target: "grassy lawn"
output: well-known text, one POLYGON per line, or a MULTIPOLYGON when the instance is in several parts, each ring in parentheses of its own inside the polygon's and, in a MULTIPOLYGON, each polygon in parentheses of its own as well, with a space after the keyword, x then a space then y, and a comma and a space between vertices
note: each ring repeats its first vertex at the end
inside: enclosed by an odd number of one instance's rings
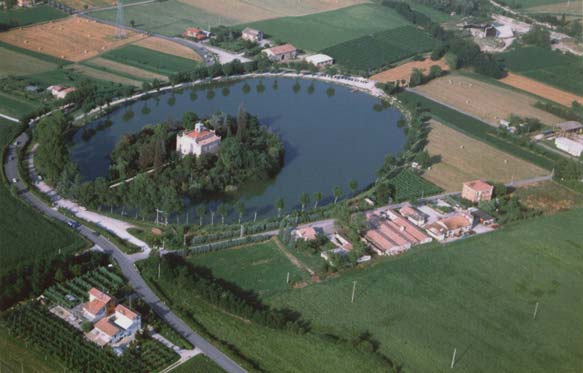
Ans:
POLYGON ((410 24, 390 8, 379 5, 369 4, 363 4, 327 12, 320 13, 299 17, 287 17, 268 20, 248 24, 248 26, 261 30, 271 39, 289 42, 300 48, 312 51, 319 51, 350 40, 381 31, 410 24))
POLYGON ((41 5, 36 7, 28 8, 21 8, 4 11, 0 11, 0 23, 8 24, 12 27, 20 27, 24 26, 66 17, 67 14, 53 7, 41 5))
POLYGON ((471 137, 475 138, 503 151, 532 163, 547 170, 551 170, 554 165, 554 161, 558 156, 552 153, 544 156, 525 149, 504 140, 496 136, 494 128, 480 121, 421 96, 414 93, 406 91, 398 94, 398 98, 402 100, 409 106, 419 104, 422 108, 427 109, 430 115, 440 122, 471 137))
POLYGON ((583 74, 583 57, 579 57, 572 55, 567 55, 560 52, 537 47, 526 47, 507 52, 500 55, 504 60, 509 70, 516 73, 542 82, 547 84, 579 95, 583 95, 583 82, 580 78, 583 74))
POLYGON ((151 50, 151 49, 141 47, 134 45, 129 45, 106 52, 100 57, 118 62, 138 68, 167 75, 181 71, 189 71, 194 69, 198 63, 192 60, 151 50))
POLYGON ((409 25, 393 29, 377 32, 344 42, 323 50, 322 52, 333 57, 337 63, 348 68, 358 70, 376 69, 404 59, 419 53, 429 51, 436 45, 436 41, 427 33, 409 25))
MULTIPOLYGON (((62 224, 50 221, 14 197, 3 181, 0 185, 0 206, 2 206, 2 214, 0 214, 0 235, 2 243, 2 266, 0 274, 15 264, 21 264, 36 257, 55 255, 60 248, 64 254, 84 248, 85 243, 76 233, 62 224)), ((17 125, 0 119, 0 142, 2 146, 11 140, 17 129, 17 125)))
POLYGON ((255 290, 261 297, 273 292, 287 289, 291 286, 285 282, 288 271, 290 275, 290 283, 301 281, 309 277, 306 272, 294 266, 283 253, 282 254, 274 242, 271 240, 266 242, 251 246, 244 246, 240 248, 224 250, 190 257, 189 261, 195 265, 209 268, 215 277, 225 278, 246 290, 255 290))
POLYGON ((224 371, 210 359, 204 355, 200 354, 192 358, 171 371, 173 373, 190 373, 194 372, 201 373, 220 373, 224 371))
POLYGON ((339 277, 303 288, 286 291, 269 298, 267 303, 300 311, 319 332, 349 335, 355 330, 368 330, 379 343, 381 351, 404 363, 405 371, 416 372, 448 371, 453 350, 457 349, 456 370, 467 372, 519 372, 580 371, 583 360, 583 334, 576 328, 583 323, 583 306, 581 274, 583 270, 583 231, 572 228, 583 222, 583 210, 579 209, 507 226, 496 232, 444 245, 433 244, 416 248, 399 257, 381 259, 367 267, 344 273, 339 277), (357 281, 356 301, 351 305, 350 298, 353 281, 357 281), (537 316, 533 321, 533 313, 536 302, 540 304, 537 316))
MULTIPOLYGON (((202 27, 206 29, 209 25, 216 26, 219 21, 219 17, 213 14, 196 7, 174 0, 167 0, 169 1, 158 2, 128 7, 124 8, 124 18, 126 25, 130 25, 132 19, 135 23, 135 27, 150 32, 171 36, 181 35, 187 27, 202 27)), ((116 22, 116 9, 91 12, 91 16, 113 22, 116 22)), ((235 21, 221 16, 219 24, 228 25, 232 25, 235 21)))

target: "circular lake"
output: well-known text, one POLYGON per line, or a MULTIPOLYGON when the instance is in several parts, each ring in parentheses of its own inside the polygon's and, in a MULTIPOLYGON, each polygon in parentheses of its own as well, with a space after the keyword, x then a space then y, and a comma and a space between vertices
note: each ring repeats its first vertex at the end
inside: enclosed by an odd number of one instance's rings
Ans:
MULTIPOLYGON (((312 197, 315 192, 322 192, 325 197, 321 204, 332 201, 332 188, 339 185, 347 196, 349 192, 348 184, 350 179, 355 179, 362 190, 376 179, 376 174, 387 154, 395 154, 401 151, 405 143, 405 132, 396 125, 402 114, 397 110, 380 104, 378 99, 365 93, 353 91, 349 88, 311 80, 303 80, 266 78, 239 81, 211 89, 200 87, 187 89, 180 93, 166 93, 117 109, 108 115, 113 124, 109 127, 99 129, 96 134, 88 139, 83 139, 82 131, 76 132, 70 151, 72 160, 77 164, 83 179, 88 180, 101 176, 107 176, 110 163, 108 156, 124 134, 139 132, 143 126, 171 120, 180 121, 185 112, 193 111, 202 119, 220 111, 236 116, 239 105, 243 104, 249 113, 258 117, 261 124, 271 127, 280 137, 285 145, 285 163, 279 174, 271 181, 247 184, 234 198, 243 200, 248 211, 257 211, 259 216, 267 216, 276 212, 274 204, 278 198, 285 198, 286 210, 299 206, 299 196, 306 191, 312 197), (132 118, 125 114, 130 110, 134 113, 132 118), (142 110, 147 105, 149 114, 142 110)), ((87 128, 97 128, 105 118, 89 123, 87 128)))

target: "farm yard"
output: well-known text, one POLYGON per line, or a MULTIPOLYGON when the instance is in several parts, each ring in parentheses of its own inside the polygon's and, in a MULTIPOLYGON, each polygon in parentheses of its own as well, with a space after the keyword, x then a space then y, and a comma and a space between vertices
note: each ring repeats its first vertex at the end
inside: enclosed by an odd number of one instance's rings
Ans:
POLYGON ((444 191, 436 185, 424 179, 409 169, 405 169, 388 181, 395 187, 395 200, 398 202, 415 200, 415 199, 438 194, 444 191))
POLYGON ((133 45, 128 45, 105 53, 101 55, 102 58, 114 61, 119 63, 128 65, 155 73, 169 75, 176 72, 193 70, 199 63, 194 60, 158 52, 151 49, 133 45))
POLYGON ((548 171, 497 149, 482 142, 465 135, 434 120, 430 120, 431 130, 429 134, 427 149, 431 157, 437 160, 430 169, 424 172, 423 177, 442 188, 447 192, 459 191, 463 182, 476 179, 482 179, 491 181, 508 183, 514 180, 520 180, 550 174, 548 171))
POLYGON ((33 51, 43 53, 63 59, 76 62, 88 59, 106 51, 141 39, 146 36, 135 33, 129 33, 125 39, 115 40, 116 28, 79 17, 73 16, 66 19, 0 33, 0 41, 33 51))
POLYGON ((431 50, 437 43, 430 35, 412 26, 405 26, 397 28, 379 32, 342 43, 323 50, 322 53, 332 56, 338 64, 350 69, 359 70, 377 69, 387 65, 417 54, 431 50))
POLYGON ((134 45, 149 49, 163 53, 172 55, 193 60, 197 61, 201 61, 201 56, 197 54, 194 50, 180 44, 156 37, 148 37, 150 38, 143 39, 133 44, 134 45))
POLYGON ((291 308, 312 322, 313 329, 335 333, 346 338, 366 329, 379 344, 379 350, 414 372, 449 371, 453 349, 457 348, 456 370, 467 372, 516 372, 578 371, 582 360, 583 335, 570 333, 574 325, 583 324, 583 299, 578 296, 583 290, 580 274, 583 269, 582 253, 583 231, 571 229, 583 219, 583 210, 579 209, 551 216, 515 223, 495 232, 466 239, 447 245, 426 245, 415 248, 400 256, 380 259, 363 269, 356 269, 331 279, 299 289, 288 290, 269 297, 266 301, 273 306, 291 308), (353 281, 357 281, 354 305, 349 302, 353 281), (536 302, 541 302, 535 322, 532 316, 536 302))
POLYGON ((271 39, 289 42, 302 49, 313 51, 320 51, 338 44, 379 32, 408 25, 408 22, 389 7, 373 4, 364 4, 337 10, 300 17, 288 17, 252 23, 247 26, 261 30, 271 39))
POLYGON ((492 125, 499 126, 499 119, 506 119, 512 114, 524 117, 531 117, 539 119, 543 124, 554 125, 564 120, 540 109, 533 107, 537 99, 529 95, 520 93, 516 91, 458 74, 451 74, 447 76, 435 79, 424 85, 416 87, 414 90, 428 96, 432 99, 451 106, 461 111, 475 116, 492 125))
POLYGON ((408 81, 414 68, 421 70, 425 74, 427 74, 431 66, 436 65, 440 67, 443 71, 447 71, 448 67, 444 60, 434 61, 427 57, 424 61, 410 61, 371 76, 370 79, 376 81, 386 83, 404 80, 408 81))
POLYGON ((577 101, 583 105, 583 97, 563 91, 545 84, 523 76, 517 75, 509 72, 506 77, 499 79, 500 82, 530 93, 565 106, 570 107, 573 101, 577 101))
POLYGON ((583 81, 580 76, 583 76, 583 57, 579 57, 572 55, 567 55, 560 52, 537 47, 527 47, 511 51, 500 55, 511 72, 533 79, 565 91, 578 95, 583 96, 583 81))
POLYGON ((58 19, 66 17, 67 14, 53 7, 41 5, 36 7, 28 8, 19 8, 6 11, 4 10, 0 11, 0 23, 8 25, 10 27, 21 27, 29 25, 58 19))

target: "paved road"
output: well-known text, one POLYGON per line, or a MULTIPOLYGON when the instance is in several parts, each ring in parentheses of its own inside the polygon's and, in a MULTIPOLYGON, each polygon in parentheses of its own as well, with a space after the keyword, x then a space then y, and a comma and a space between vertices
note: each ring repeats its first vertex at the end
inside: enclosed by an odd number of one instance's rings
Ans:
MULTIPOLYGON (((225 370, 229 372, 246 372, 243 368, 195 332, 166 306, 154 293, 148 286, 131 260, 111 242, 82 225, 77 229, 80 234, 112 256, 118 264, 122 272, 134 289, 152 308, 157 314, 169 324, 182 336, 225 370)), ((69 220, 66 216, 53 209, 29 191, 24 183, 19 179, 18 170, 18 156, 17 147, 11 144, 4 166, 4 171, 9 181, 15 185, 21 198, 30 205, 44 214, 59 221, 64 222, 69 220), (13 183, 14 178, 17 182, 13 183)), ((28 136, 25 132, 16 138, 20 147, 28 141, 28 136)))

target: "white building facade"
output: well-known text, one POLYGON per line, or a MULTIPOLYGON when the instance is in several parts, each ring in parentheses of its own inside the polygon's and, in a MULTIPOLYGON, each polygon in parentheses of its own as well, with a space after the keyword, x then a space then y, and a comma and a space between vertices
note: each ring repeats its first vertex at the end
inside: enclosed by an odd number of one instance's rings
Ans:
POLYGON ((580 157, 583 152, 583 138, 576 138, 572 139, 565 137, 559 137, 555 139, 555 144, 557 148, 570 154, 576 157, 580 157))
POLYGON ((207 130, 202 123, 197 123, 194 130, 190 131, 186 131, 177 135, 176 147, 176 151, 183 155, 193 154, 199 156, 203 154, 212 153, 218 151, 221 139, 221 137, 217 136, 214 130, 207 130))

